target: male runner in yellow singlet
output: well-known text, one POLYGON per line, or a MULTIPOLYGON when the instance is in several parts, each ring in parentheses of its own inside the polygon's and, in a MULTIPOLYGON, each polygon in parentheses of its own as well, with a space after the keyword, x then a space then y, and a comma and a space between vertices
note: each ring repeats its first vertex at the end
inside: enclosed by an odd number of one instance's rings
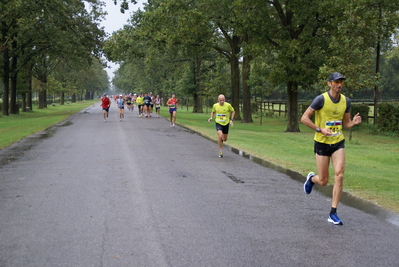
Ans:
POLYGON ((329 91, 317 96, 302 116, 301 121, 303 124, 315 130, 314 145, 314 151, 316 155, 316 162, 318 174, 311 172, 308 174, 307 179, 304 184, 304 190, 306 194, 310 194, 315 183, 322 186, 327 185, 329 178, 329 165, 331 159, 334 171, 334 183, 332 195, 332 207, 327 221, 336 225, 341 225, 343 224, 337 214, 337 207, 339 203, 343 188, 343 182, 345 167, 345 141, 343 133, 343 126, 348 129, 362 122, 359 113, 354 116, 352 121, 350 115, 351 104, 350 99, 346 97, 341 93, 345 79, 343 75, 337 72, 335 72, 329 75, 328 81, 329 91), (313 123, 311 118, 315 113, 315 122, 313 123))
POLYGON ((218 135, 218 139, 219 157, 223 157, 222 144, 227 140, 229 129, 229 125, 234 126, 234 122, 233 124, 235 113, 234 108, 229 103, 225 102, 225 96, 221 94, 218 98, 218 103, 214 104, 208 122, 210 122, 215 114, 215 118, 216 128, 218 135))

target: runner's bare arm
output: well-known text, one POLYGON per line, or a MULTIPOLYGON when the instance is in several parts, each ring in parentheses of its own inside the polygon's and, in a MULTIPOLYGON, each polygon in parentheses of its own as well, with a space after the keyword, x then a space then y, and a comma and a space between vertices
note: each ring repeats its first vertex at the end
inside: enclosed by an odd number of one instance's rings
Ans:
POLYGON ((234 109, 231 113, 230 118, 230 122, 229 122, 232 127, 234 126, 234 122, 233 121, 235 116, 235 112, 234 109))
POLYGON ((351 121, 350 114, 351 113, 345 113, 344 118, 343 124, 346 129, 349 129, 356 125, 360 124, 362 121, 362 117, 361 119, 360 113, 358 113, 354 116, 352 120, 351 121))
POLYGON ((209 117, 208 121, 209 123, 212 119, 214 114, 213 110, 210 115, 210 119, 209 117))
POLYGON ((301 122, 308 127, 314 130, 316 130, 317 126, 312 122, 311 118, 315 112, 315 110, 310 107, 309 106, 303 114, 301 118, 301 122))

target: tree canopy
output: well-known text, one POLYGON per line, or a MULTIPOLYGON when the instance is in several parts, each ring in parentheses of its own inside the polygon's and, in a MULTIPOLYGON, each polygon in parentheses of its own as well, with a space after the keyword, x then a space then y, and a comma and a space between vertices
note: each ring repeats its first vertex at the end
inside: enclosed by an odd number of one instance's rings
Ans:
MULTIPOLYGON (((190 74, 190 64, 187 60, 183 72, 192 76, 192 80, 197 89, 192 91, 193 97, 208 97, 210 91, 215 98, 219 92, 225 92, 239 115, 242 102, 244 116, 242 122, 250 122, 252 118, 245 116, 245 112, 251 113, 251 104, 260 92, 265 96, 275 88, 286 88, 281 98, 286 99, 288 106, 288 120, 287 131, 294 132, 299 131, 298 108, 298 95, 308 95, 305 91, 314 92, 321 84, 325 86, 326 78, 330 72, 341 71, 348 79, 350 92, 366 90, 378 83, 378 78, 381 74, 372 70, 376 64, 377 44, 384 44, 388 49, 391 37, 398 25, 399 1, 373 0, 350 1, 346 0, 305 0, 149 0, 144 9, 134 13, 130 24, 107 40, 106 53, 121 62, 124 70, 129 69, 130 74, 139 73, 144 69, 157 68, 156 76, 138 75, 131 84, 140 84, 140 90, 152 90, 139 80, 153 79, 159 81, 158 87, 170 80, 161 78, 166 72, 160 71, 163 67, 171 78, 175 73, 181 73, 182 69, 171 65, 171 61, 163 61, 162 65, 152 65, 152 58, 156 55, 157 59, 173 54, 175 58, 191 57, 193 62, 197 62, 190 74), (230 80, 216 86, 216 81, 222 79, 216 75, 226 75, 216 71, 222 69, 219 65, 230 65, 230 80), (214 90, 209 90, 210 85, 215 86, 214 90)), ((180 83, 178 76, 172 85, 172 92, 182 85, 190 88, 190 83, 180 83)), ((124 80, 129 87, 128 79, 123 78, 126 73, 119 71, 116 80, 124 80)), ((122 8, 128 7, 128 2, 120 2, 122 8)))
MULTIPOLYGON (((105 35, 103 29, 99 27, 99 21, 103 18, 102 2, 97 0, 62 0, 43 1, 12 0, 8 1, 0 1, 0 17, 1 21, 0 50, 2 61, 0 74, 3 82, 3 106, 2 111, 3 115, 13 114, 17 113, 17 94, 22 94, 23 102, 31 106, 31 91, 32 79, 36 78, 40 82, 39 91, 39 108, 46 108, 47 88, 47 83, 51 74, 56 70, 58 65, 67 65, 77 73, 90 69, 93 65, 93 57, 99 61, 102 54, 102 45, 105 35)), ((101 76, 106 76, 106 72, 96 73, 101 76)))

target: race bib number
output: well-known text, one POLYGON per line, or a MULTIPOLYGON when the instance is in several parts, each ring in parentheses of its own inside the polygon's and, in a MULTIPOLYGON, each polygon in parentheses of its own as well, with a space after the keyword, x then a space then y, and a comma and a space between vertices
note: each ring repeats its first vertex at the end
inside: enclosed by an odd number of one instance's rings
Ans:
POLYGON ((216 117, 216 121, 221 122, 225 122, 226 120, 226 115, 224 114, 217 114, 216 117))
POLYGON ((332 132, 332 134, 328 136, 334 137, 340 135, 342 132, 342 121, 327 121, 325 127, 326 128, 331 130, 332 132))
POLYGON ((169 105, 169 108, 175 108, 175 105, 169 105))
POLYGON ((156 104, 156 107, 160 107, 160 104, 156 104))

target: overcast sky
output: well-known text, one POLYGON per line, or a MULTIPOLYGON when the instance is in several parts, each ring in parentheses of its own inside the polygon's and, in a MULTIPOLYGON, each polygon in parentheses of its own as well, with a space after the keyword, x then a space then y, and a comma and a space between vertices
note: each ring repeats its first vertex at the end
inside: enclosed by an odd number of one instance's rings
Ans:
MULTIPOLYGON (((131 13, 139 8, 143 9, 142 3, 147 1, 143 0, 137 0, 138 4, 132 5, 134 4, 129 4, 129 10, 122 14, 120 11, 119 0, 117 5, 115 5, 113 0, 105 0, 106 5, 103 9, 109 14, 106 16, 106 20, 102 21, 101 25, 104 26, 106 32, 111 35, 113 32, 118 30, 122 28, 124 24, 127 24, 127 22, 130 17, 131 13)), ((113 72, 118 69, 119 66, 109 61, 108 66, 112 67, 106 69, 109 77, 110 77, 112 81, 112 78, 114 76, 113 72)))

